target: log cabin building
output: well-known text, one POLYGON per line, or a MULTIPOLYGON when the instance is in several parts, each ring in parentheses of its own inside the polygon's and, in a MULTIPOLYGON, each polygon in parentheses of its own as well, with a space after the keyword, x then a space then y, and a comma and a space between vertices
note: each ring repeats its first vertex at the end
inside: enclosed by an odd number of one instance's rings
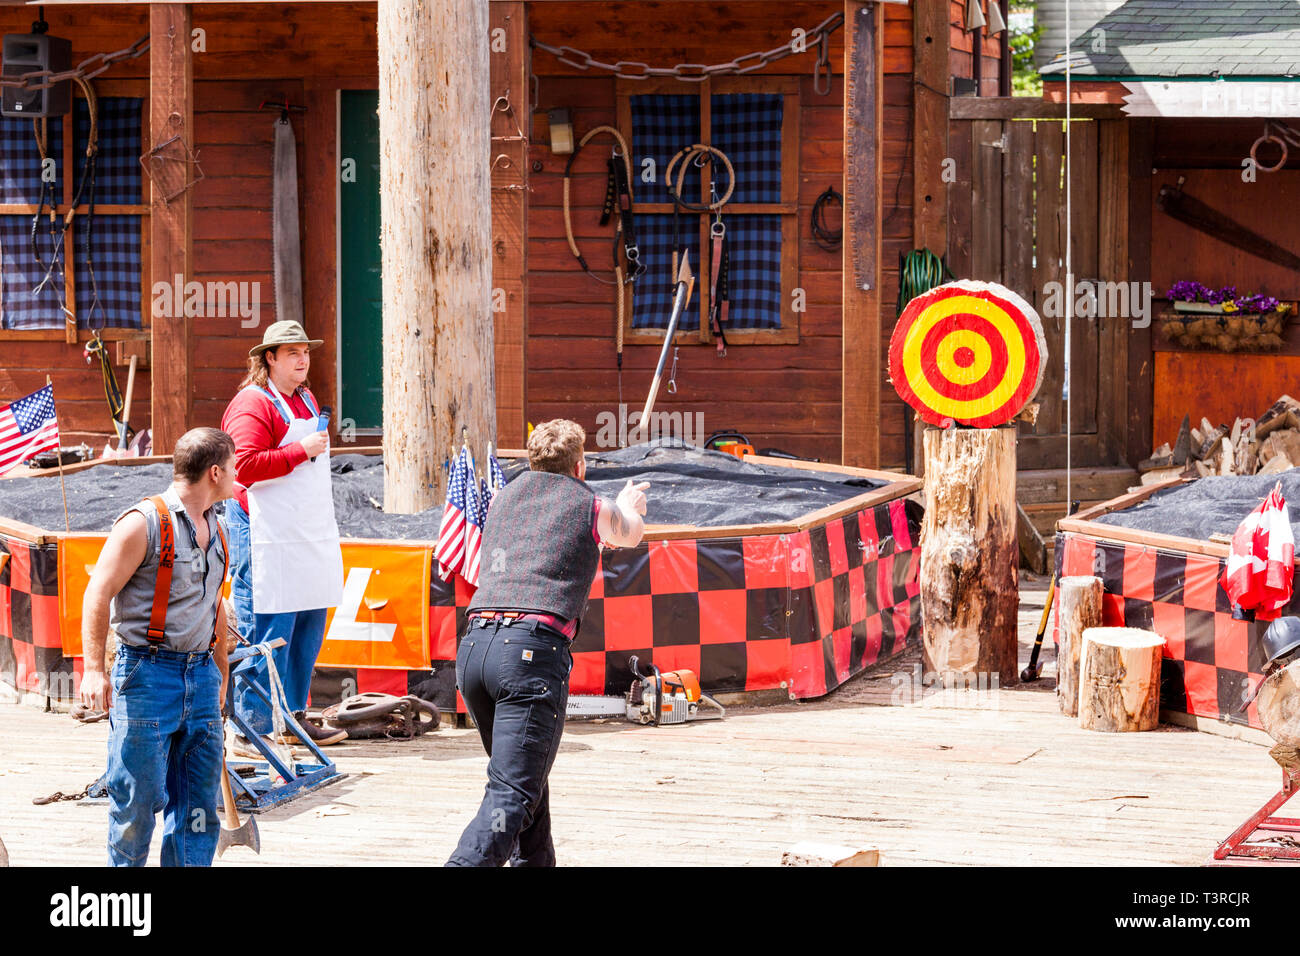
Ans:
MULTIPOLYGON (((649 281, 666 275, 666 238, 684 223, 707 243, 710 216, 691 212, 677 220, 652 169, 692 142, 712 143, 737 154, 737 193, 722 213, 728 228, 732 334, 724 357, 702 325, 699 294, 678 338, 674 392, 661 391, 658 409, 703 414, 705 432, 734 428, 757 445, 843 463, 904 467, 906 417, 887 376, 884 356, 895 315, 900 255, 931 240, 916 225, 941 218, 943 184, 917 180, 918 167, 941 174, 946 104, 954 88, 994 98, 1008 84, 1006 36, 964 31, 965 3, 768 2, 492 0, 492 200, 495 378, 499 445, 520 446, 528 422, 571 416, 596 434, 598 412, 616 410, 620 399, 614 288, 585 274, 567 247, 563 209, 566 133, 576 142, 598 125, 615 126, 631 144, 636 235, 649 270, 625 302, 622 401, 639 409, 660 349, 665 295, 649 281), (545 50, 563 46, 602 63, 719 64, 790 43, 832 17, 826 37, 744 75, 720 74, 704 82, 626 79, 545 50), (823 249, 811 229, 813 206, 829 188, 844 196, 843 244, 823 249)), ((99 148, 92 223, 83 161, 89 118, 83 89, 75 88, 69 118, 48 123, 46 158, 53 158, 57 179, 47 192, 32 120, 0 119, 0 256, 0 402, 34 391, 52 375, 65 446, 85 439, 100 448, 113 431, 98 362, 84 352, 94 327, 123 389, 130 355, 139 356, 130 424, 153 427, 156 448, 165 449, 186 427, 216 423, 242 377, 248 349, 277 317, 273 256, 274 129, 285 104, 295 139, 304 324, 325 345, 315 353, 311 384, 347 432, 336 439, 376 445, 382 394, 376 7, 375 3, 56 4, 46 8, 49 35, 70 41, 72 63, 154 37, 148 53, 119 61, 93 80, 99 148), (46 273, 33 256, 30 223, 45 199, 38 250, 63 249, 63 275, 32 295, 46 273), (50 201, 61 218, 76 199, 78 210, 64 236, 50 227, 50 201)), ((614 229, 599 222, 612 140, 604 134, 579 151, 571 167, 572 231, 593 272, 607 274, 614 229)), ((29 33, 36 7, 0 8, 0 32, 29 33)), ((840 202, 823 210, 830 230, 840 229, 840 202)))

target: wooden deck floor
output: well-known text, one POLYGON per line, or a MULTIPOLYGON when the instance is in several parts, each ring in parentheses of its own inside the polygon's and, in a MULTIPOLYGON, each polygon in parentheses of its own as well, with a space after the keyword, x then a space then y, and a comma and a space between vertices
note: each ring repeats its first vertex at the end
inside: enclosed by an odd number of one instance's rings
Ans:
MULTIPOLYGON (((820 702, 730 710, 727 720, 654 730, 619 723, 570 723, 551 780, 556 852, 562 864, 773 865, 794 842, 812 840, 880 847, 885 865, 1196 864, 1278 788, 1280 773, 1260 745, 1169 726, 1147 734, 1109 735, 1086 732, 1057 712, 1050 650, 1044 680, 987 694, 951 690, 914 699, 911 683, 917 652, 865 675, 820 702)), ((411 743, 351 743, 333 750, 348 780, 259 817, 263 854, 234 849, 218 865, 296 864, 339 865, 441 864, 481 798, 486 760, 473 730, 445 731, 411 743)), ((0 705, 0 831, 14 865, 100 865, 105 857, 106 808, 81 804, 31 805, 33 796, 81 789, 102 767, 107 728, 14 705, 0 705)), ((1023 591, 1020 664, 1026 663, 1043 593, 1023 591)))

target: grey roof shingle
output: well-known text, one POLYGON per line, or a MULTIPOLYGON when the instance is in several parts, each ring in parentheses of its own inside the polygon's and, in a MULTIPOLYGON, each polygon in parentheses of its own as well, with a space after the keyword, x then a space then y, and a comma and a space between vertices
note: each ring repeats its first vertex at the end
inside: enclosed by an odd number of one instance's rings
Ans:
MULTIPOLYGON (((1300 0, 1131 0, 1082 31, 1072 45, 1074 77, 1245 76, 1261 77, 1294 75, 1300 43, 1300 0), (1102 31, 1104 50, 1094 51, 1098 30, 1102 31)), ((1066 68, 1063 54, 1040 69, 1045 78, 1058 78, 1066 68)))

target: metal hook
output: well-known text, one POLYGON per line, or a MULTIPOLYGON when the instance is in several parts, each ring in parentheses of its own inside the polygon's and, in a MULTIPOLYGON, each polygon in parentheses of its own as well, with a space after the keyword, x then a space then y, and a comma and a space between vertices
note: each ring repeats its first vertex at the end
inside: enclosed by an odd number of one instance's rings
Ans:
POLYGON ((508 167, 512 164, 509 156, 503 153, 498 155, 493 161, 489 171, 493 171, 500 165, 508 167), (504 165, 500 162, 504 160, 504 165))
POLYGON ((670 394, 676 394, 677 390, 675 379, 678 361, 678 347, 674 346, 674 350, 673 359, 666 391, 670 394))

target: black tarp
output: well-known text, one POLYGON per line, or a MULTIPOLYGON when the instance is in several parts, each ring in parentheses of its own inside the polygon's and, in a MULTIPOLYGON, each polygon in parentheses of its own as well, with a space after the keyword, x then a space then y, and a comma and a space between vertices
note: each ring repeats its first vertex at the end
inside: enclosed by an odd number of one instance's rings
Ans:
MULTIPOLYGON (((834 472, 809 472, 745 462, 729 454, 664 441, 588 455, 588 482, 597 493, 613 499, 628 480, 651 482, 647 494, 647 523, 704 526, 790 521, 817 509, 848 499, 885 483, 834 472)), ((383 513, 383 463, 380 457, 337 453, 331 459, 336 516, 343 537, 436 540, 443 504, 416 515, 392 515, 383 513)), ((115 517, 133 502, 163 491, 171 481, 170 464, 127 466, 104 464, 65 476, 72 531, 107 531, 115 517)), ((52 531, 64 529, 63 509, 57 474, 0 480, 0 515, 52 531)), ((503 463, 508 481, 527 468, 524 460, 503 463)))
POLYGON ((1263 476, 1219 476, 1202 478, 1184 485, 1158 492, 1134 506, 1093 519, 1100 523, 1207 541, 1213 533, 1232 534, 1247 515, 1261 504, 1273 487, 1281 481, 1283 497, 1288 501, 1294 535, 1300 540, 1300 469, 1293 469, 1279 475, 1263 476))

